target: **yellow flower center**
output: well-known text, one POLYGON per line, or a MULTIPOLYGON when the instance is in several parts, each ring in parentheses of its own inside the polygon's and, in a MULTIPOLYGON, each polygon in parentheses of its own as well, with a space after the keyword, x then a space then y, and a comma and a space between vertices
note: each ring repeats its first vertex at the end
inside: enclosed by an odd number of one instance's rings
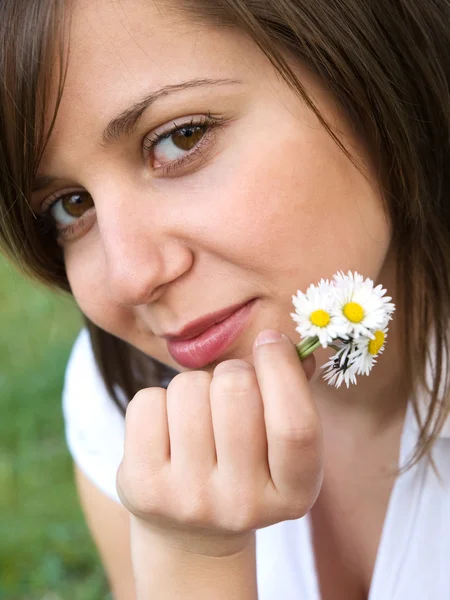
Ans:
POLYGON ((375 339, 370 340, 369 345, 369 353, 373 355, 377 355, 384 343, 385 339, 385 335, 382 331, 378 330, 374 332, 375 338, 375 339))
POLYGON ((329 324, 330 320, 330 316, 326 311, 322 309, 318 309, 318 310, 313 311, 310 316, 310 320, 313 325, 320 327, 325 327, 329 324))
POLYGON ((343 312, 345 316, 350 322, 355 323, 359 323, 363 320, 364 316, 364 311, 360 304, 353 302, 346 303, 343 309, 343 312))

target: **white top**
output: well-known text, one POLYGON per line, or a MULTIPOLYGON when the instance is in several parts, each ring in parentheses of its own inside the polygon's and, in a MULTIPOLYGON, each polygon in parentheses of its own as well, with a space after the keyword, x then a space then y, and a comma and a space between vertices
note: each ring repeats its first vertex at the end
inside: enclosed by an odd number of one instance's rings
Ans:
MULTIPOLYGON (((448 421, 434 447, 433 456, 442 479, 441 484, 425 459, 397 478, 391 495, 376 560, 370 592, 368 600, 450 600, 450 422, 448 421)), ((95 363, 88 332, 83 329, 75 342, 67 367, 63 395, 63 408, 68 446, 76 464, 107 496, 119 502, 115 486, 116 473, 123 455, 124 419, 108 394, 95 363)), ((310 529, 310 519, 308 515, 300 519, 282 522, 257 531, 257 575, 259 600, 320 600, 310 529)), ((415 446, 417 427, 412 408, 408 405, 401 441, 400 464, 404 464, 415 446)))

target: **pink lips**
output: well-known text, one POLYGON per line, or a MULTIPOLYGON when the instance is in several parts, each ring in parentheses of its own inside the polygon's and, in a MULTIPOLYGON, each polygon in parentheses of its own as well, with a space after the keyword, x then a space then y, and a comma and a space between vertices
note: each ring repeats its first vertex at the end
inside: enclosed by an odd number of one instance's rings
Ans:
POLYGON ((173 359, 186 368, 198 369, 216 360, 237 338, 244 328, 250 316, 251 310, 254 304, 254 299, 237 310, 222 321, 213 325, 199 335, 187 340, 173 340, 167 339, 167 344, 168 350, 173 359))

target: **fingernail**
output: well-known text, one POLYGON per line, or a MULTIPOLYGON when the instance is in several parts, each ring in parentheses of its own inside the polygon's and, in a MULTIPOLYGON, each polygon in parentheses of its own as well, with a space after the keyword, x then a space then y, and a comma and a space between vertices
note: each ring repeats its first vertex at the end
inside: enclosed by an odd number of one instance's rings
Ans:
POLYGON ((280 342, 281 340, 286 339, 285 335, 276 330, 272 330, 268 329, 269 330, 264 330, 260 332, 255 340, 255 348, 265 344, 280 342))

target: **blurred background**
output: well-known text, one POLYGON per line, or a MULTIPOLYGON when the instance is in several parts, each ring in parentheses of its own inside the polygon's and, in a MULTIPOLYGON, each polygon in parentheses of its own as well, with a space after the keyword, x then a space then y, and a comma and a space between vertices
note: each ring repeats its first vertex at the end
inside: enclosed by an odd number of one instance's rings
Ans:
POLYGON ((72 462, 65 443, 61 399, 65 367, 73 342, 82 325, 80 317, 72 300, 66 295, 48 291, 42 285, 26 280, 0 256, 0 535, 0 600, 105 600, 109 597, 105 577, 78 504, 72 473, 72 462))

